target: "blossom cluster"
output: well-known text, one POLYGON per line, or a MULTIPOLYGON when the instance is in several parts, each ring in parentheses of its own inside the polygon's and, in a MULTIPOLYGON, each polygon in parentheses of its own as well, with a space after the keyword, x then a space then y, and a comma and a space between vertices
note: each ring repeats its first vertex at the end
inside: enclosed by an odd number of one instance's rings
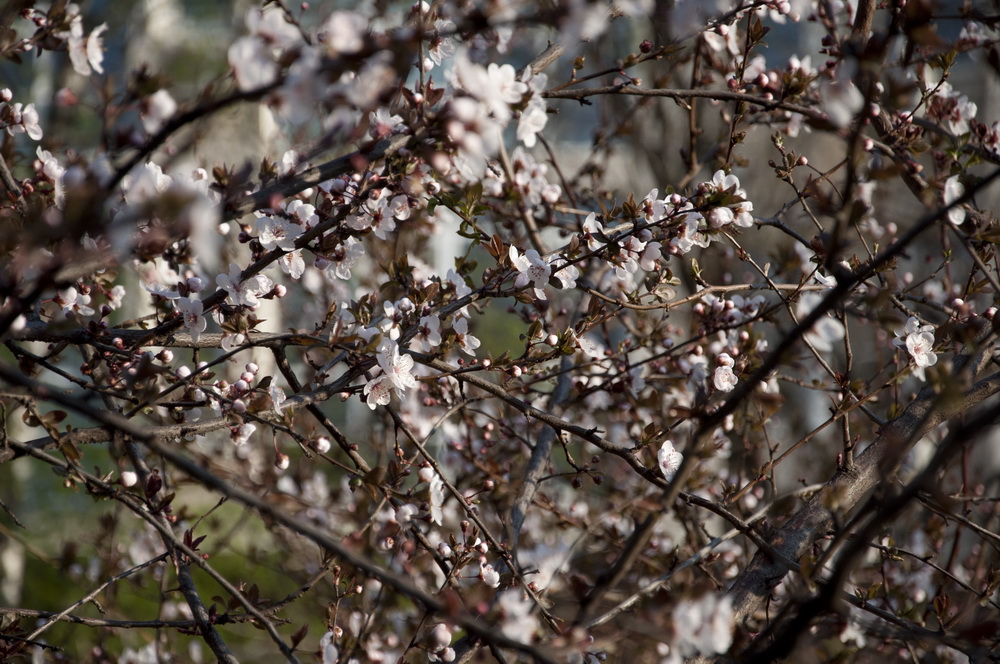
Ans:
MULTIPOLYGON (((954 54, 995 50, 994 31, 970 21, 948 55, 930 54, 929 36, 876 72, 844 35, 854 32, 854 3, 771 0, 749 6, 677 0, 669 13, 684 47, 620 43, 611 18, 652 15, 652 1, 572 2, 552 12, 524 2, 376 4, 331 12, 279 2, 248 10, 211 83, 194 96, 148 68, 120 74, 103 49, 109 28, 72 3, 24 11, 5 56, 53 50, 68 63, 51 124, 23 94, 0 89, 0 129, 7 130, 2 213, 24 236, 0 242, 0 334, 16 365, 2 406, 38 435, 6 430, 1 453, 45 459, 65 482, 157 526, 141 532, 110 516, 117 543, 83 585, 112 568, 156 575, 144 588, 172 587, 194 554, 214 574, 220 548, 247 556, 248 569, 287 591, 277 604, 238 582, 202 621, 199 604, 160 599, 165 620, 196 620, 203 635, 242 610, 323 627, 296 632, 291 648, 331 662, 362 652, 372 661, 457 660, 477 633, 490 646, 551 651, 569 662, 715 656, 740 652, 767 623, 757 614, 738 625, 731 594, 759 547, 763 509, 776 533, 796 525, 782 510, 849 509, 852 494, 812 496, 836 472, 866 460, 849 454, 917 399, 918 380, 941 384, 951 372, 926 369, 960 354, 992 326, 994 220, 978 210, 983 165, 1000 166, 998 127, 948 73, 954 54), (646 196, 613 185, 617 152, 654 154, 640 120, 651 97, 675 99, 688 118, 679 177, 658 175, 646 196), (233 105, 255 105, 269 148, 245 164, 217 164, 200 122, 233 105), (774 59, 764 38, 769 27, 801 18, 824 32, 813 52, 774 59), (600 108, 587 158, 567 151, 555 124, 569 124, 570 103, 600 108), (62 145, 57 115, 101 125, 101 140, 83 147, 62 145), (542 55, 519 69, 509 61, 557 35, 565 68, 552 67, 542 55), (216 492, 248 508, 220 540, 229 507, 202 504, 216 492), (894 201, 901 180, 925 214, 918 223, 894 201), (617 639, 625 613, 644 624, 632 644, 617 639), (829 165, 815 134, 845 147, 829 165), (766 158, 751 142, 753 133, 771 136, 766 158), (278 559, 257 541, 281 541, 278 559), (93 452, 105 435, 112 455, 93 452)), ((880 560, 859 562, 853 577, 889 607, 917 607, 893 617, 895 627, 963 596, 970 616, 984 600, 967 589, 987 585, 978 548, 935 585, 916 576, 889 543, 875 542, 880 560), (909 574, 920 592, 900 596, 909 574)), ((849 629, 814 620, 813 646, 862 647, 881 632, 849 618, 849 629)), ((954 491, 969 507, 961 519, 989 524, 987 485, 964 475, 954 491)), ((926 552, 955 533, 943 516, 914 547, 926 552)), ((765 589, 793 607, 801 600, 782 585, 765 589)), ((810 535, 810 557, 826 547, 826 529, 810 535)), ((966 637, 942 621, 950 644, 966 637)))

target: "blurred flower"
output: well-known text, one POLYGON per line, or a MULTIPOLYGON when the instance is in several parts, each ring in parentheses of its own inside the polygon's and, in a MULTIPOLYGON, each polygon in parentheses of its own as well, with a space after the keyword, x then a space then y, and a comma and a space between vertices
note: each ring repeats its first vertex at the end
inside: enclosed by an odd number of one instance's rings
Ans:
POLYGON ((675 641, 673 645, 683 657, 693 657, 700 654, 710 655, 727 653, 732 643, 733 618, 734 614, 731 597, 708 592, 696 601, 682 601, 674 607, 673 614, 675 641))
POLYGON ((144 98, 140 106, 140 115, 143 126, 147 133, 154 134, 160 130, 163 126, 175 113, 177 109, 177 103, 166 89, 162 89, 144 98))
MULTIPOLYGON (((944 190, 944 199, 945 205, 951 205, 965 193, 965 188, 959 180, 959 176, 955 175, 948 178, 945 183, 944 190)), ((962 206, 958 205, 950 208, 947 213, 949 221, 955 225, 960 225, 964 222, 966 215, 965 209, 962 206)))

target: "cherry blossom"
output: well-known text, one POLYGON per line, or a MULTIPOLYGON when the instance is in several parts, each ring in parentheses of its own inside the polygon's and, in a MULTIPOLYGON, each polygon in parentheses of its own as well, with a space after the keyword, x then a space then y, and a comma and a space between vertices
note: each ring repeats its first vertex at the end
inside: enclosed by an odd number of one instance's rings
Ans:
POLYGON ((359 52, 364 47, 364 38, 368 25, 367 19, 361 13, 349 11, 335 11, 329 16, 323 27, 323 34, 325 38, 325 45, 332 55, 348 55, 359 52))
POLYGON ((232 432, 232 440, 237 445, 245 445, 256 430, 258 425, 249 422, 241 425, 232 432))
POLYGON ((603 359, 605 355, 603 346, 593 339, 586 335, 582 336, 578 335, 571 329, 571 333, 576 344, 586 355, 594 359, 599 360, 603 359))
POLYGON ((202 332, 207 328, 207 320, 203 314, 203 305, 202 300, 184 297, 178 297, 175 304, 178 312, 182 315, 185 329, 187 329, 194 342, 198 341, 202 332))
POLYGON ((140 116, 144 129, 151 134, 158 132, 171 117, 177 112, 178 105, 167 89, 161 89, 144 99, 141 105, 140 116))
POLYGON ((231 262, 228 274, 217 275, 216 282, 219 287, 226 290, 232 303, 239 306, 244 306, 254 309, 260 307, 259 297, 269 293, 274 286, 273 282, 265 276, 258 274, 243 280, 241 267, 231 262))
MULTIPOLYGON (((103 525, 123 546, 83 545, 66 572, 80 588, 127 569, 152 597, 178 563, 148 565, 182 539, 212 576, 235 575, 213 552, 232 505, 206 516, 215 500, 228 495, 252 532, 283 544, 282 556, 258 560, 237 536, 225 554, 247 555, 246 577, 280 594, 309 594, 278 618, 324 626, 323 636, 287 632, 293 650, 332 663, 348 648, 373 661, 477 659, 486 645, 529 658, 533 648, 571 662, 768 657, 793 640, 805 658, 834 643, 848 659, 860 648, 927 659, 937 645, 884 636, 881 620, 905 637, 906 619, 935 613, 940 594, 971 623, 990 619, 980 597, 954 585, 987 587, 976 528, 937 586, 926 560, 949 536, 911 509, 884 516, 863 502, 874 478, 909 485, 926 448, 957 455, 981 436, 970 427, 993 391, 964 359, 997 354, 990 280, 992 216, 977 209, 1000 158, 1000 121, 981 118, 963 69, 991 54, 993 30, 970 20, 956 40, 939 8, 922 8, 921 42, 904 30, 889 44, 862 34, 866 59, 848 41, 857 2, 674 0, 667 42, 655 36, 654 0, 561 0, 555 13, 524 2, 417 2, 332 11, 320 3, 264 3, 241 16, 209 15, 235 27, 237 39, 198 49, 195 72, 172 63, 205 32, 187 3, 150 3, 127 38, 116 19, 87 32, 76 4, 37 3, 12 17, 6 61, 73 70, 34 106, 0 88, 0 129, 6 129, 2 211, 18 232, 2 243, 0 319, 12 435, 0 447, 0 463, 58 463, 59 477, 34 473, 56 492, 89 493, 120 504, 103 525), (813 618, 794 634, 760 602, 772 594, 792 612, 808 605, 784 563, 739 533, 750 514, 766 512, 780 554, 798 564, 840 539, 854 564, 848 590, 877 591, 883 613, 813 618), (952 406, 921 442, 914 424, 935 399, 902 380, 937 364, 936 339, 955 367, 932 376, 952 406), (828 36, 799 42, 802 53, 777 61, 770 29, 802 14, 828 36), (843 539, 845 519, 815 519, 817 507, 883 524, 871 541, 843 539), (649 113, 673 98, 683 117, 664 152, 649 113), (549 629, 542 617, 572 615, 585 594, 587 607, 569 629, 549 629), (682 488, 677 440, 696 459, 682 488), (883 553, 907 546, 909 557, 852 555, 873 544, 883 553), (843 432, 821 427, 827 406, 843 416, 843 432), (642 560, 605 583, 601 566, 642 560), (234 127, 222 109, 245 108, 250 124, 234 127), (814 312, 818 319, 799 341, 787 335, 814 312), (900 313, 907 323, 892 337, 884 323, 900 313), (734 638, 733 626, 775 639, 734 638), (841 432, 865 452, 848 458, 841 432), (909 527, 927 540, 896 541, 909 527), (326 573, 330 584, 295 581, 326 573), (117 57, 102 58, 106 38, 117 57)), ((963 498, 938 516, 989 529, 991 477, 952 458, 932 467, 941 493, 963 498)), ((227 631, 209 619, 199 640, 160 629, 155 655, 226 658, 227 631)), ((161 603, 164 621, 191 621, 209 592, 202 575, 161 603)), ((871 26, 891 25, 897 7, 875 2, 871 26)), ((285 648, 262 633, 233 652, 285 648)), ((54 622, 17 628, 32 643, 54 622)), ((73 634, 69 658, 92 650, 73 634)), ((950 644, 963 634, 944 624, 950 644)))
POLYGON ((512 244, 509 248, 509 257, 513 265, 519 272, 514 284, 515 288, 522 288, 532 282, 536 297, 543 300, 547 298, 543 289, 547 284, 552 271, 550 265, 544 261, 535 249, 529 249, 522 255, 512 244))
POLYGON ((457 339, 463 352, 471 356, 475 356, 475 349, 479 348, 481 344, 480 340, 468 332, 468 320, 465 318, 459 318, 454 321, 452 328, 457 337, 457 339))
POLYGON ((672 481, 683 460, 683 455, 676 450, 672 442, 668 439, 663 442, 657 454, 658 464, 662 474, 668 482, 672 481))
POLYGON ((320 639, 319 644, 319 648, 322 664, 336 664, 340 658, 339 651, 335 644, 336 636, 333 631, 327 631, 320 639))
POLYGON ((295 250, 284 254, 278 259, 278 263, 284 273, 292 277, 292 279, 297 280, 303 276, 306 266, 302 250, 295 250))
POLYGON ((500 575, 490 564, 484 563, 480 563, 480 570, 479 575, 485 585, 491 588, 498 588, 501 580, 500 575))
POLYGON ((256 37, 248 36, 239 39, 230 46, 228 52, 228 59, 234 76, 241 91, 247 91, 257 89, 273 83, 277 77, 279 69, 270 52, 269 48, 256 37))
POLYGON ((440 326, 441 322, 439 317, 434 315, 422 316, 419 321, 417 334, 412 341, 421 351, 427 353, 431 352, 441 344, 442 340, 440 332, 440 326))
POLYGON ((366 397, 366 402, 370 409, 375 410, 376 406, 380 405, 384 406, 390 404, 393 385, 391 378, 387 375, 383 375, 369 381, 363 388, 363 393, 366 397))
POLYGON ((77 3, 70 3, 66 6, 67 15, 70 19, 70 31, 59 35, 66 39, 71 63, 75 71, 82 76, 89 76, 92 70, 99 74, 103 74, 103 42, 101 36, 108 28, 107 23, 103 23, 92 30, 89 36, 85 37, 82 17, 77 3))
POLYGON ((675 607, 673 613, 675 641, 674 645, 683 657, 692 657, 699 654, 709 655, 728 652, 733 640, 733 610, 732 597, 708 593, 696 601, 682 600, 675 607))
POLYGON ((268 250, 279 248, 287 252, 295 251, 295 240, 302 234, 304 229, 299 225, 281 217, 274 217, 265 215, 256 219, 261 246, 268 250))
POLYGON ((735 363, 731 356, 727 353, 722 353, 716 358, 719 364, 714 373, 713 382, 715 386, 719 391, 728 392, 732 391, 735 387, 738 381, 733 369, 735 363))
POLYGON ((347 238, 342 243, 337 246, 329 257, 330 261, 327 268, 327 272, 337 279, 347 280, 351 279, 352 274, 352 270, 359 258, 365 254, 364 245, 352 236, 347 238))
POLYGON ((930 325, 921 325, 919 320, 914 317, 910 317, 903 328, 896 331, 896 338, 893 342, 895 346, 906 349, 916 366, 913 374, 921 380, 925 380, 924 370, 937 363, 938 358, 933 349, 935 341, 934 334, 934 327, 930 325))
POLYGON ((96 311, 90 306, 91 296, 72 286, 59 291, 55 299, 57 303, 61 306, 63 315, 68 317, 72 314, 76 314, 82 316, 92 316, 96 311))
POLYGON ((11 108, 11 115, 13 122, 6 127, 9 134, 24 132, 34 140, 41 140, 43 136, 43 132, 39 123, 39 116, 34 104, 30 103, 26 105, 19 103, 15 103, 11 108))
MULTIPOLYGON (((944 190, 944 199, 945 205, 951 205, 965 193, 965 188, 959 180, 959 176, 955 175, 948 178, 945 183, 944 190)), ((965 221, 966 213, 962 206, 954 206, 949 209, 947 213, 949 221, 955 225, 960 225, 965 221)))
POLYGON ((436 474, 431 478, 428 489, 430 505, 430 513, 431 521, 438 525, 442 525, 443 517, 443 505, 445 497, 445 488, 442 479, 436 474))
POLYGON ((273 384, 268 387, 267 391, 272 402, 275 412, 282 415, 282 407, 287 398, 284 391, 279 387, 273 384))
POLYGON ((927 105, 927 115, 934 119, 944 122, 951 133, 955 135, 960 135, 968 133, 970 129, 969 121, 975 118, 978 108, 976 104, 969 100, 967 96, 954 90, 950 82, 944 81, 937 86, 927 105))
POLYGON ((534 602, 527 598, 520 589, 510 589, 500 593, 497 598, 497 602, 501 615, 501 630, 507 637, 530 643, 538 627, 538 619, 534 612, 534 602))
MULTIPOLYGON (((575 265, 567 264, 566 260, 560 257, 556 257, 551 264, 554 276, 559 280, 563 289, 571 289, 576 287, 576 282, 580 275, 580 271, 575 265)), ((656 245, 657 251, 660 246, 656 243, 651 243, 656 245)))
POLYGON ((416 387, 418 383, 410 371, 415 363, 411 355, 401 354, 397 343, 391 340, 385 340, 379 347, 377 354, 378 363, 393 386, 400 391, 416 387))

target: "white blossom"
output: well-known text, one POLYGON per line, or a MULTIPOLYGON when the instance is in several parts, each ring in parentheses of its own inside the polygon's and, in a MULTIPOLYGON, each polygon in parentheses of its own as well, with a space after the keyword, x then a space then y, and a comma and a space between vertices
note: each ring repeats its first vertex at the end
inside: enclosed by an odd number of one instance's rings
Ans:
POLYGON ((273 384, 268 387, 268 392, 273 404, 275 412, 282 415, 282 405, 287 399, 287 398, 283 390, 279 387, 273 384))
POLYGON ((418 330, 416 335, 413 339, 414 344, 423 352, 428 353, 441 344, 442 340, 440 332, 440 319, 437 315, 421 316, 418 326, 418 330))
POLYGON ((89 316, 94 314, 95 310, 89 306, 91 300, 91 296, 82 292, 75 287, 71 286, 57 292, 56 302, 61 306, 63 315, 68 317, 69 315, 74 313, 83 316, 89 316))
POLYGON ((319 648, 322 660, 322 664, 336 664, 339 660, 339 652, 335 644, 335 633, 332 631, 327 631, 321 638, 319 642, 319 648))
POLYGON ((417 386, 417 382, 411 372, 414 362, 413 357, 407 354, 401 354, 397 343, 391 340, 384 340, 377 351, 377 361, 393 386, 400 391, 417 386))
MULTIPOLYGON (((955 175, 948 178, 945 183, 944 190, 944 199, 945 205, 951 205, 965 193, 964 185, 959 180, 959 176, 955 175)), ((949 209, 947 213, 949 221, 955 225, 961 225, 964 221, 966 216, 966 212, 962 206, 954 206, 949 209)))
POLYGON ((350 11, 334 11, 323 25, 323 32, 325 36, 325 43, 332 55, 348 55, 356 53, 364 47, 364 35, 366 34, 368 21, 362 14, 350 11))
POLYGON ((663 442, 657 454, 658 463, 661 471, 667 481, 672 481, 683 460, 683 455, 676 450, 672 442, 668 439, 663 442))
POLYGON ((99 74, 103 73, 103 42, 101 35, 109 28, 105 22, 92 30, 89 36, 84 36, 83 22, 77 3, 71 3, 66 6, 67 15, 70 19, 70 30, 57 35, 66 39, 71 63, 75 71, 82 76, 89 76, 92 70, 99 74))
POLYGON ((301 278, 305 271, 305 262, 301 248, 284 254, 278 259, 278 263, 284 273, 292 277, 292 279, 297 280, 301 278))
POLYGON ((497 598, 497 605, 500 611, 500 624, 501 632, 506 636, 524 643, 530 643, 538 627, 538 620, 534 612, 534 602, 527 598, 520 589, 509 589, 499 594, 497 598))
POLYGON ((529 282, 533 284, 535 296, 545 301, 546 297, 543 287, 547 284, 552 270, 548 263, 543 260, 535 249, 529 249, 522 255, 512 244, 509 248, 509 257, 513 265, 519 272, 514 284, 515 288, 524 288, 529 282))
POLYGON ((732 643, 732 634, 734 623, 734 613, 731 596, 709 592, 696 601, 681 601, 674 608, 673 615, 675 640, 673 646, 677 648, 683 657, 693 657, 700 654, 709 655, 727 653, 732 643))
POLYGON ((738 380, 733 370, 732 366, 724 365, 716 368, 714 373, 713 382, 715 386, 719 391, 728 392, 733 390, 737 384, 738 380))
POLYGON ((244 36, 235 41, 228 49, 227 57, 240 90, 244 92, 260 88, 270 84, 276 80, 279 69, 268 47, 257 38, 250 36, 244 36))
POLYGON ((499 587, 500 583, 500 575, 490 564, 484 563, 480 563, 480 576, 483 581, 488 587, 495 588, 499 587))
POLYGON ((905 348, 917 367, 913 374, 921 380, 925 380, 924 369, 936 364, 938 359, 933 350, 935 340, 934 335, 934 327, 930 325, 920 325, 918 318, 910 317, 904 327, 896 332, 897 337, 894 341, 894 345, 901 348, 905 348))
POLYGON ((391 379, 387 376, 383 375, 369 381, 363 388, 363 394, 366 395, 366 402, 370 409, 374 410, 377 405, 388 405, 391 400, 391 393, 393 386, 391 379))
POLYGON ((475 349, 479 348, 481 344, 480 340, 468 332, 468 320, 465 318, 458 318, 453 324, 453 328, 463 352, 471 356, 475 356, 475 349))
POLYGON ((43 136, 43 131, 39 123, 40 118, 34 104, 30 103, 26 105, 19 103, 15 103, 11 108, 12 124, 7 126, 8 133, 12 134, 24 131, 28 136, 34 140, 40 140, 43 136))
POLYGON ((252 423, 244 423, 237 428, 232 434, 233 442, 237 445, 241 445, 245 444, 256 430, 256 425, 252 423))
POLYGON ((237 265, 231 262, 228 274, 219 274, 216 279, 217 286, 226 290, 232 303, 239 306, 246 306, 252 309, 257 309, 260 305, 258 298, 270 292, 274 287, 274 283, 267 277, 259 274, 245 279, 241 279, 242 269, 237 265))
POLYGON ((163 126, 176 112, 178 107, 176 102, 166 89, 161 89, 145 98, 140 106, 140 116, 143 126, 147 133, 154 134, 160 130, 163 126))
POLYGON ((445 487, 442 479, 436 473, 429 483, 430 510, 430 514, 432 522, 438 525, 442 525, 443 515, 443 505, 445 497, 445 487))
POLYGON ((207 328, 207 320, 203 314, 203 304, 201 300, 185 297, 181 297, 176 300, 175 307, 182 317, 184 326, 188 331, 191 336, 193 341, 197 344, 201 333, 207 328))
POLYGON ((282 217, 265 216, 257 217, 256 222, 259 234, 258 240, 263 248, 269 251, 278 248, 288 252, 295 250, 295 241, 302 233, 304 229, 300 226, 282 217))

